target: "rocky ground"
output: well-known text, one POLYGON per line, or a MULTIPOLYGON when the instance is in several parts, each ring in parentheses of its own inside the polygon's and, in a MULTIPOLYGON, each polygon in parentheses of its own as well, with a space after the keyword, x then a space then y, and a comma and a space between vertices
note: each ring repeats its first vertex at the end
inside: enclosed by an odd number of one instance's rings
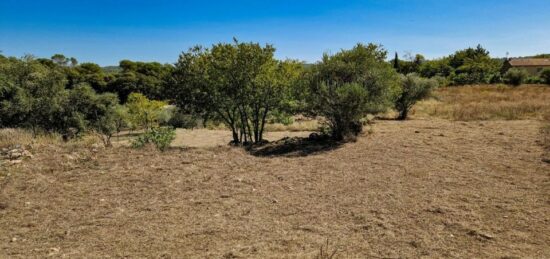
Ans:
POLYGON ((24 159, 32 159, 33 156, 31 152, 21 145, 16 145, 12 146, 0 149, 0 166, 8 166, 17 164, 22 163, 24 159))
POLYGON ((190 148, 185 143, 214 133, 205 130, 195 131, 193 140, 180 135, 178 146, 164 153, 150 149, 70 147, 51 145, 31 150, 35 157, 0 169, 0 257, 122 257, 225 258, 313 258, 323 248, 341 258, 434 258, 447 257, 472 258, 550 258, 550 164, 543 162, 540 123, 535 121, 454 122, 434 120, 413 120, 404 122, 388 121, 377 122, 369 135, 361 136, 356 143, 299 147, 301 145, 269 146, 277 152, 255 152, 226 146, 225 138, 209 146, 190 148))

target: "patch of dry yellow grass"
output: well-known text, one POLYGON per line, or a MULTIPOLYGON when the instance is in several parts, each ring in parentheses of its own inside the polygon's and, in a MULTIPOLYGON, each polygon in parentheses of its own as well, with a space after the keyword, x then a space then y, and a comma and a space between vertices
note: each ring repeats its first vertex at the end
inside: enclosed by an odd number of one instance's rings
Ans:
POLYGON ((539 85, 525 85, 518 87, 511 87, 503 85, 476 85, 472 86, 452 87, 441 88, 435 91, 434 98, 421 102, 415 107, 414 115, 417 117, 437 117, 447 119, 463 121, 480 120, 511 120, 534 119, 541 119, 545 114, 550 113, 550 87, 539 85))
POLYGON ((544 119, 545 123, 541 129, 542 139, 543 148, 544 148, 543 160, 549 163, 550 163, 550 113, 549 113, 544 116, 544 119))
POLYGON ((301 131, 314 131, 318 130, 320 126, 318 120, 302 120, 298 121, 294 121, 292 124, 286 125, 280 123, 266 124, 265 129, 265 130, 269 132, 284 131, 298 132, 301 131))
POLYGON ((49 133, 43 133, 33 136, 32 132, 28 130, 24 129, 8 128, 0 129, 0 148, 11 147, 16 145, 27 146, 63 145, 68 148, 90 147, 95 144, 101 143, 101 139, 97 136, 93 134, 87 134, 79 138, 77 138, 67 142, 63 142, 61 137, 59 134, 49 133))
MULTIPOLYGON (((265 132, 275 132, 288 131, 292 132, 311 131, 315 131, 319 129, 319 123, 317 119, 312 119, 306 118, 303 116, 299 115, 294 117, 294 122, 288 125, 285 125, 281 123, 266 123, 265 128, 265 132)), ((217 124, 212 122, 208 122, 205 128, 212 130, 229 130, 229 128, 222 123, 217 124)))
POLYGON ((40 134, 34 137, 31 131, 23 129, 5 128, 0 130, 0 147, 10 147, 16 145, 23 145, 21 146, 30 145, 44 145, 56 143, 60 142, 61 139, 60 136, 53 134, 40 134))

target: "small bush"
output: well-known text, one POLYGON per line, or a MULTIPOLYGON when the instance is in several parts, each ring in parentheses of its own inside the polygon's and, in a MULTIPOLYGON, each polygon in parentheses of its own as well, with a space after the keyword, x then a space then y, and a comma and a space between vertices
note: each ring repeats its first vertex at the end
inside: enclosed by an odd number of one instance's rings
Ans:
POLYGON ((545 83, 550 85, 550 68, 546 68, 544 69, 540 72, 539 76, 542 82, 543 81, 545 83))
POLYGON ((400 113, 397 119, 402 120, 406 119, 409 111, 415 103, 429 96, 432 90, 432 89, 436 88, 438 84, 436 80, 421 78, 414 74, 410 74, 402 77, 402 91, 395 103, 395 109, 400 113))
POLYGON ((318 103, 322 105, 321 113, 326 119, 326 124, 329 134, 336 140, 353 140, 362 130, 362 125, 361 120, 366 114, 369 103, 367 90, 357 83, 348 83, 341 85, 331 85, 323 84, 319 89, 319 99, 318 103))
POLYGON ((510 84, 516 86, 523 84, 528 77, 529 75, 526 71, 522 69, 512 68, 507 71, 504 75, 504 81, 508 84, 510 84))
POLYGON ((176 109, 173 113, 171 118, 170 118, 166 124, 167 125, 176 128, 182 128, 191 129, 197 127, 198 123, 197 124, 197 119, 195 116, 188 114, 183 113, 183 112, 178 109, 176 109))
POLYGON ((149 143, 153 143, 158 149, 162 151, 166 150, 175 138, 176 134, 174 128, 170 127, 161 127, 155 128, 149 130, 144 134, 140 136, 132 142, 132 147, 139 148, 144 146, 149 143))
POLYGON ((536 76, 530 76, 526 78, 524 82, 527 84, 538 84, 543 83, 541 78, 540 78, 536 76))
POLYGON ((437 87, 445 87, 450 85, 450 81, 445 77, 441 76, 435 76, 430 79, 437 81, 437 87))
POLYGON ((289 114, 281 111, 276 111, 278 110, 274 111, 270 114, 270 118, 268 121, 268 123, 272 124, 277 123, 283 124, 283 125, 287 126, 291 125, 294 121, 293 117, 289 114))

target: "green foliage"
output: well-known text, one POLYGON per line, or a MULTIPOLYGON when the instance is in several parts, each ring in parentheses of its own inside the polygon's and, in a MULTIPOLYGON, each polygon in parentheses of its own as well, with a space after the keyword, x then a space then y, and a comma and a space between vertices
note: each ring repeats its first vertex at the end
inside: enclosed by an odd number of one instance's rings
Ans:
POLYGON ((79 84, 85 83, 91 86, 95 91, 99 92, 103 92, 107 91, 107 86, 109 79, 107 75, 103 71, 99 65, 92 63, 83 63, 66 71, 69 82, 68 83, 68 87, 71 88, 79 84))
POLYGON ((402 74, 417 73, 419 72, 421 66, 426 62, 425 57, 420 54, 416 54, 414 57, 409 54, 405 55, 405 60, 399 60, 396 52, 396 56, 395 58, 392 62, 393 67, 397 70, 396 71, 402 74))
POLYGON ((39 129, 54 131, 63 128, 63 108, 68 93, 64 90, 65 79, 62 73, 58 70, 53 70, 46 66, 36 61, 33 57, 28 56, 21 60, 15 59, 8 59, 0 65, 0 74, 2 74, 2 79, 0 106, 0 122, 2 127, 20 127, 31 128, 35 133, 39 129))
POLYGON ((514 68, 510 68, 504 75, 504 81, 508 84, 516 86, 523 84, 529 75, 528 72, 522 69, 514 68))
POLYGON ((451 80, 454 85, 476 84, 483 83, 489 83, 493 76, 500 73, 500 69, 502 65, 502 62, 491 58, 488 51, 479 45, 475 48, 468 48, 457 52, 449 57, 449 65, 454 68, 454 74, 451 75, 451 80))
POLYGON ((128 96, 126 106, 128 110, 128 118, 134 128, 139 128, 139 127, 148 129, 159 124, 159 120, 164 108, 167 104, 167 103, 160 101, 154 100, 150 100, 141 93, 133 93, 128 96))
POLYGON ((86 84, 82 84, 68 91, 69 92, 65 110, 64 109, 66 122, 65 128, 75 128, 79 131, 83 131, 89 129, 94 131, 102 136, 106 145, 110 145, 110 140, 112 136, 117 130, 117 114, 116 110, 118 106, 118 97, 113 93, 96 94, 92 88, 86 84))
POLYGON ((273 111, 275 112, 270 113, 269 120, 270 123, 280 123, 287 126, 292 124, 294 121, 291 114, 288 113, 280 110, 273 111))
POLYGON ((115 129, 116 133, 120 133, 124 128, 131 128, 131 123, 127 107, 123 105, 117 105, 114 109, 114 115, 115 129))
POLYGON ((367 90, 358 83, 344 83, 340 85, 329 85, 322 83, 318 89, 319 93, 314 96, 318 97, 317 103, 326 105, 321 110, 322 114, 327 120, 327 125, 330 133, 335 140, 353 140, 362 130, 362 125, 361 120, 369 109, 369 95, 367 90))
POLYGON ((530 76, 530 75, 525 78, 524 83, 529 84, 537 84, 544 83, 542 78, 541 78, 537 76, 530 76))
POLYGON ((121 71, 115 75, 108 85, 108 91, 117 93, 122 102, 126 102, 128 96, 132 93, 140 93, 150 99, 165 99, 171 97, 165 93, 165 85, 174 67, 170 65, 164 65, 157 62, 135 62, 127 60, 122 60, 119 64, 121 71))
POLYGON ((354 138, 361 130, 361 118, 368 114, 372 114, 386 111, 392 104, 399 91, 399 79, 397 74, 390 64, 384 61, 387 53, 384 49, 377 45, 372 44, 366 45, 359 44, 350 50, 344 50, 332 56, 325 54, 322 61, 316 65, 310 75, 310 81, 307 99, 308 107, 307 111, 311 115, 325 117, 332 137, 337 140, 354 138))
POLYGON ((419 68, 418 74, 424 77, 431 78, 437 76, 446 78, 450 76, 453 71, 454 68, 449 65, 449 58, 444 58, 442 59, 436 59, 423 62, 421 66, 419 68))
POLYGON ((175 139, 176 133, 174 128, 170 127, 159 127, 157 128, 153 128, 149 130, 142 135, 135 139, 132 143, 132 147, 139 148, 144 146, 149 143, 153 143, 159 150, 164 151, 170 146, 171 142, 175 139))
POLYGON ((430 78, 436 76, 446 77, 451 85, 457 85, 496 83, 500 82, 500 71, 503 64, 501 60, 491 58, 488 51, 479 45, 475 48, 469 48, 457 51, 453 54, 444 58, 421 62, 417 70, 408 70, 409 73, 416 72, 423 77, 430 78))
POLYGON ((175 102, 182 111, 197 115, 209 117, 217 121, 223 121, 226 126, 232 130, 234 144, 260 143, 263 139, 264 126, 270 112, 290 106, 291 102, 291 87, 301 75, 304 66, 300 63, 293 61, 276 61, 273 56, 275 50, 271 45, 261 46, 256 43, 241 43, 236 40, 232 44, 222 43, 214 45, 209 49, 198 47, 193 48, 186 52, 181 54, 172 78, 170 93, 175 97, 175 102))
POLYGON ((187 114, 180 110, 180 109, 176 108, 173 112, 170 118, 166 123, 166 125, 176 128, 182 128, 191 129, 197 127, 197 118, 191 114, 187 114))
POLYGON ((438 86, 438 82, 432 79, 428 79, 422 78, 414 74, 408 74, 410 75, 403 76, 401 80, 402 82, 402 89, 401 93, 397 99, 395 103, 395 108, 399 113, 397 120, 406 120, 409 111, 415 103, 429 96, 432 90, 438 86))
POLYGON ((31 128, 35 133, 40 130, 60 133, 66 136, 73 135, 86 130, 92 130, 105 136, 107 143, 112 133, 112 116, 114 108, 119 102, 115 94, 98 94, 86 83, 80 83, 69 89, 65 88, 67 81, 65 76, 66 68, 61 66, 65 66, 70 60, 56 54, 52 59, 61 65, 51 67, 52 63, 43 62, 30 57, 19 60, 15 59, 6 60, 0 64, 0 80, 2 84, 0 92, 1 97, 0 106, 0 122, 2 127, 18 127, 31 128))
POLYGON ((543 81, 545 83, 550 85, 550 68, 545 68, 540 72, 539 76, 542 82, 543 81))

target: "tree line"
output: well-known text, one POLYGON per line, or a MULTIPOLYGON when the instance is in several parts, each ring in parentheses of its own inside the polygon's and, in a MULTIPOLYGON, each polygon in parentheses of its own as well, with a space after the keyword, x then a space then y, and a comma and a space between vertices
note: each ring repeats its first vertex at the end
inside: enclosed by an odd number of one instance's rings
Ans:
POLYGON ((362 129, 364 116, 379 113, 392 109, 398 111, 398 119, 406 119, 410 109, 419 100, 428 96, 431 90, 439 86, 498 82, 514 79, 510 72, 499 71, 503 65, 480 46, 459 51, 443 59, 425 60, 420 54, 410 60, 400 60, 397 55, 388 62, 388 53, 382 46, 374 44, 360 44, 332 55, 326 54, 316 64, 308 65, 296 60, 280 60, 275 58, 275 47, 234 40, 230 43, 219 43, 208 47, 196 46, 182 53, 175 64, 163 64, 152 62, 121 61, 118 67, 106 69, 92 63, 79 64, 76 59, 57 54, 48 59, 27 56, 20 58, 0 56, 0 126, 29 128, 34 132, 57 132, 68 138, 90 132, 100 135, 108 145, 112 136, 123 129, 145 129, 157 135, 165 131, 151 131, 156 127, 166 125, 178 127, 192 125, 196 118, 223 123, 232 132, 233 144, 243 145, 263 143, 266 122, 299 114, 320 118, 324 121, 322 131, 335 140, 353 139, 362 129))
MULTIPOLYGON (((493 58, 487 50, 480 45, 476 47, 460 50, 448 56, 442 58, 431 60, 426 60, 420 53, 413 56, 409 55, 403 60, 400 60, 397 52, 391 62, 394 68, 399 72, 403 74, 415 73, 426 78, 433 78, 437 80, 442 84, 455 86, 477 84, 488 84, 505 83, 513 85, 519 85, 523 83, 540 84, 550 84, 550 69, 544 69, 537 75, 529 75, 526 71, 516 68, 508 69, 504 66, 505 58, 493 58)), ((548 57, 548 53, 532 56, 534 58, 543 58, 548 57)))

